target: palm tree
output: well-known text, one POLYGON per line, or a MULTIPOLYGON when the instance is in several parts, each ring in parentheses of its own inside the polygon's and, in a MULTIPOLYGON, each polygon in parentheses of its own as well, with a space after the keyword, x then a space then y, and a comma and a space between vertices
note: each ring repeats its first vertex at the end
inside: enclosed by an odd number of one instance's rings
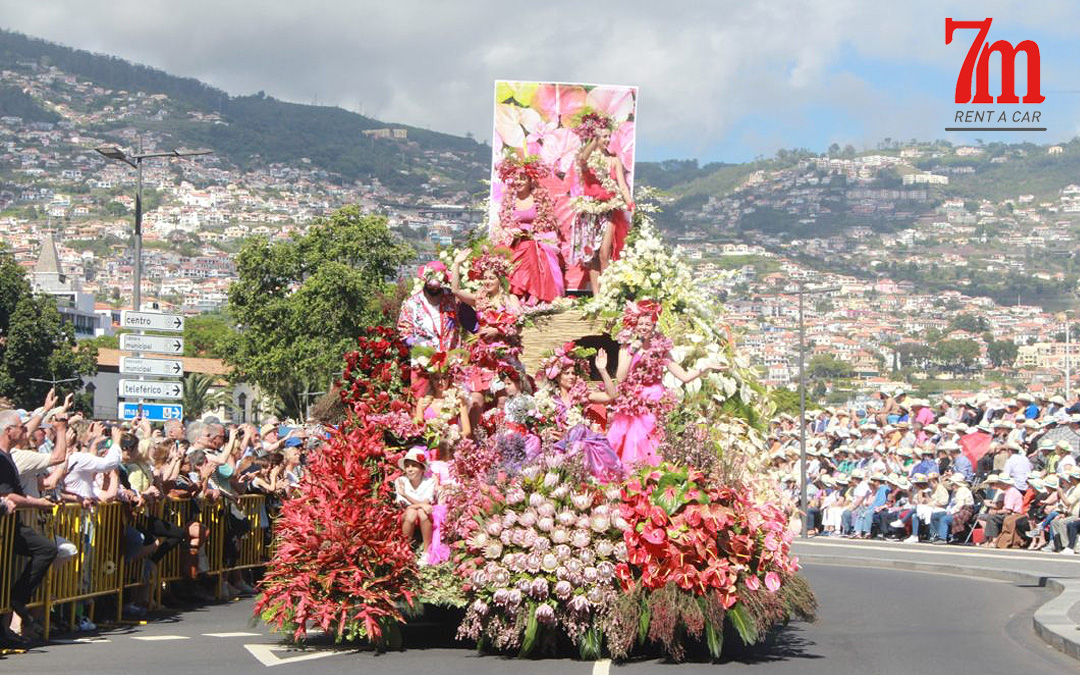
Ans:
POLYGON ((231 386, 213 391, 215 380, 214 376, 208 374, 191 372, 184 376, 183 382, 182 402, 185 422, 200 418, 206 412, 221 407, 232 408, 231 386))

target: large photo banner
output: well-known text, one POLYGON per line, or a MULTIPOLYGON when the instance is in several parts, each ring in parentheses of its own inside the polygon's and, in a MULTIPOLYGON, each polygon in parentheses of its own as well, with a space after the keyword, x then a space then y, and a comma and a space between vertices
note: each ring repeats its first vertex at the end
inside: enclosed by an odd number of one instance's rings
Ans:
POLYGON ((629 227, 632 210, 637 87, 593 84, 496 81, 489 223, 491 241, 514 250, 516 279, 511 278, 511 285, 517 292, 542 303, 572 291, 596 290, 596 277, 610 261, 618 258, 629 227))

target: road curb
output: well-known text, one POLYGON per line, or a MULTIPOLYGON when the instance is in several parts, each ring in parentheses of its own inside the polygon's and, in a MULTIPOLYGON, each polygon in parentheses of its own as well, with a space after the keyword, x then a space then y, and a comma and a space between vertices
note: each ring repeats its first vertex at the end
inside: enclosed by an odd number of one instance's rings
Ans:
POLYGON ((1080 601, 1080 580, 1076 579, 1047 576, 980 566, 880 558, 868 558, 832 553, 817 553, 805 550, 798 551, 798 556, 801 561, 850 565, 914 571, 940 572, 963 575, 972 575, 1016 583, 1025 583, 1051 589, 1056 595, 1037 609, 1033 615, 1033 631, 1046 643, 1072 658, 1080 660, 1080 626, 1068 616, 1069 610, 1080 601))

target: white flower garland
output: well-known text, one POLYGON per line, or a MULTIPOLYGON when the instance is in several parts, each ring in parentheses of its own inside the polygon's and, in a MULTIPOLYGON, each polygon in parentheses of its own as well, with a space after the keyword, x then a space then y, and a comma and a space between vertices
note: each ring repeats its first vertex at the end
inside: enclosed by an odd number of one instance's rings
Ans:
POLYGON ((586 165, 598 179, 605 190, 613 195, 609 200, 601 200, 587 196, 578 196, 571 199, 571 206, 576 212, 594 215, 601 215, 617 209, 625 209, 627 205, 619 188, 617 181, 609 175, 607 156, 599 148, 595 148, 586 159, 586 165))

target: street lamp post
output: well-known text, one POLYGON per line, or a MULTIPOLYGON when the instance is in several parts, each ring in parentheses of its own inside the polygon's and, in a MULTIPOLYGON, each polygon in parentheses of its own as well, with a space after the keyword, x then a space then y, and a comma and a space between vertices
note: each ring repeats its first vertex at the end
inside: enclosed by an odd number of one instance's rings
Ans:
POLYGON ((142 194, 143 190, 142 163, 144 159, 162 157, 187 157, 211 154, 212 150, 182 151, 178 149, 166 152, 135 153, 131 154, 126 153, 120 148, 116 146, 104 146, 95 149, 98 153, 107 158, 123 162, 135 168, 137 173, 137 188, 135 210, 134 249, 134 272, 133 309, 138 312, 141 308, 142 248, 142 194))
MULTIPOLYGON (((799 350, 798 354, 799 388, 800 452, 800 509, 802 513, 802 538, 808 538, 808 499, 807 482, 806 425, 805 417, 806 413, 805 371, 804 366, 805 343, 804 300, 804 295, 833 292, 839 290, 839 287, 825 287, 807 288, 800 282, 798 290, 795 292, 798 298, 799 350)), ((778 293, 774 295, 786 295, 789 293, 778 293)))

